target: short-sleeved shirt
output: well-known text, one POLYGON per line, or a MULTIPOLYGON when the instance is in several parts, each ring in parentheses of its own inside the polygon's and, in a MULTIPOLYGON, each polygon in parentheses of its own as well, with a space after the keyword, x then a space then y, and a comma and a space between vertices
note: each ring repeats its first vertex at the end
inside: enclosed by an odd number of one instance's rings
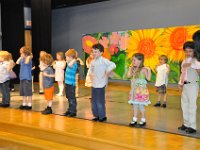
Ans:
POLYGON ((75 86, 76 84, 76 74, 78 66, 76 61, 71 68, 70 66, 69 68, 69 64, 67 67, 65 73, 65 84, 67 84, 75 86))
MULTIPOLYGON (((53 86, 54 84, 54 78, 53 77, 49 77, 43 76, 43 87, 45 88, 49 88, 53 86)), ((54 70, 52 66, 49 66, 43 70, 43 73, 48 73, 46 74, 54 75, 54 70)))
POLYGON ((22 58, 19 63, 20 67, 20 75, 19 76, 20 80, 32 80, 32 60, 30 60, 28 64, 25 64, 25 60, 26 59, 22 58))
POLYGON ((0 83, 3 83, 10 79, 9 77, 9 73, 7 69, 9 64, 9 62, 7 61, 3 61, 5 62, 0 62, 0 83))

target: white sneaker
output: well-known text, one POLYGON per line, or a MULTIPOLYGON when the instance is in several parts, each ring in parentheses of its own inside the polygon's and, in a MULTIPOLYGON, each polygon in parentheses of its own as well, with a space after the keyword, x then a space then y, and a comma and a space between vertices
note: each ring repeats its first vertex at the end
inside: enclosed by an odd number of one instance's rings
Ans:
POLYGON ((62 93, 58 93, 58 94, 55 95, 57 96, 63 96, 63 94, 62 93))

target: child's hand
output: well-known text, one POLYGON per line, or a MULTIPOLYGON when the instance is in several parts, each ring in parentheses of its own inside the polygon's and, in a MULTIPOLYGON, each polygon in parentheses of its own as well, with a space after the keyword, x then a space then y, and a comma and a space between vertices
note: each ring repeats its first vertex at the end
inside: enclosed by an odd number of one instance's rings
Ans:
POLYGON ((191 63, 184 63, 182 66, 183 68, 187 68, 191 66, 191 63))
POLYGON ((94 74, 92 73, 91 75, 90 73, 90 78, 92 82, 94 78, 94 74))
POLYGON ((112 71, 110 72, 106 72, 102 78, 108 77, 112 77, 111 78, 114 76, 114 72, 112 71))
POLYGON ((182 92, 183 86, 184 85, 179 84, 178 87, 179 91, 182 92))

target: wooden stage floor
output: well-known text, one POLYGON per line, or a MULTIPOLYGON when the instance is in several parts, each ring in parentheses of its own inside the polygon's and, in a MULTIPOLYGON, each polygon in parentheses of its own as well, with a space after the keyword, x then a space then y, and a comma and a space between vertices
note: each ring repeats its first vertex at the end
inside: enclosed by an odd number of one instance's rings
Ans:
MULTIPOLYGON (((167 108, 156 108, 152 105, 157 101, 157 96, 154 87, 150 85, 149 87, 151 95, 150 94, 150 99, 152 103, 150 106, 146 107, 146 113, 147 123, 146 128, 149 129, 178 134, 200 138, 200 132, 196 133, 197 134, 188 135, 183 132, 177 130, 177 127, 182 124, 182 114, 180 104, 180 94, 177 88, 173 87, 168 89, 168 95, 167 108)), ((111 83, 106 90, 106 99, 107 115, 108 119, 107 123, 117 124, 127 126, 131 120, 133 113, 132 106, 127 103, 128 99, 128 94, 130 89, 129 84, 121 84, 111 83)), ((80 84, 79 93, 79 97, 77 98, 78 104, 78 113, 77 118, 80 118, 88 120, 92 120, 92 116, 90 102, 91 89, 87 88, 82 84, 80 84)), ((67 109, 68 104, 65 96, 59 97, 55 95, 53 105, 53 111, 55 114, 62 115, 67 109)), ((33 98, 33 111, 39 111, 43 110, 46 106, 43 95, 38 95, 38 88, 36 83, 35 86, 35 91, 33 98)), ((21 103, 21 98, 16 88, 16 92, 12 92, 11 103, 11 108, 18 108, 21 103)), ((197 126, 200 130, 200 120, 199 109, 197 115, 197 126)), ((200 106, 200 103, 198 99, 198 106, 200 106)), ((55 94, 57 91, 57 86, 56 88, 55 94)))

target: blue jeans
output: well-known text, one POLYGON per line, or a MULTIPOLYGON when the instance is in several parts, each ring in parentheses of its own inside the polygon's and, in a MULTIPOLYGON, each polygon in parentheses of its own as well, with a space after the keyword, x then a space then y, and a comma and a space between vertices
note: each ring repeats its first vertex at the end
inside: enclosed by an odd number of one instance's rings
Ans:
POLYGON ((67 98, 69 103, 68 112, 72 113, 76 113, 77 111, 77 107, 76 109, 77 105, 77 104, 75 92, 76 87, 72 85, 66 84, 66 98, 67 98))
POLYGON ((94 117, 99 117, 99 119, 101 119, 105 117, 106 117, 106 113, 105 100, 105 87, 101 88, 92 88, 92 112, 94 117))
POLYGON ((0 83, 0 90, 2 94, 2 104, 10 104, 10 91, 9 84, 10 84, 9 80, 3 83, 0 83))

